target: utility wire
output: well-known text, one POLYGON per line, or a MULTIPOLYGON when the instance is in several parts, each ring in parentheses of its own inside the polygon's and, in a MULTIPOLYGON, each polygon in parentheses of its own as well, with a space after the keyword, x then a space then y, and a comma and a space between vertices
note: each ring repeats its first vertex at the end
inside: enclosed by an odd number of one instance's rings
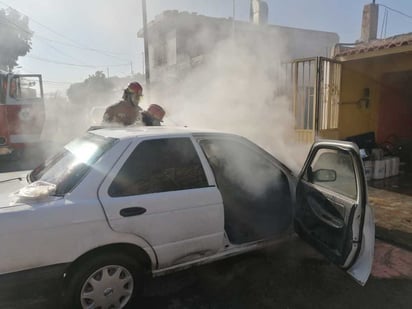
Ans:
POLYGON ((126 66, 130 66, 130 63, 119 64, 99 65, 94 65, 80 64, 63 62, 55 60, 48 59, 40 57, 33 55, 26 55, 26 57, 27 57, 41 61, 57 64, 64 65, 79 67, 97 68, 114 67, 126 66))
POLYGON ((44 83, 59 84, 73 84, 77 82, 71 82, 57 81, 43 80, 44 83))
MULTIPOLYGON (((26 57, 31 58, 38 60, 47 62, 52 63, 64 65, 81 67, 96 68, 110 67, 125 66, 129 66, 130 62, 122 64, 117 64, 95 65, 79 64, 63 62, 55 60, 46 59, 41 57, 30 55, 26 55, 26 57)), ((13 26, 23 32, 27 34, 32 34, 34 33, 23 28, 19 25, 12 21, 6 17, 2 16, 0 16, 1 18, 0 23, 5 24, 2 20, 13 26)), ((58 49, 50 44, 45 43, 48 45, 48 46, 57 52, 65 56, 80 62, 79 60, 69 55, 58 49)), ((38 38, 43 39, 42 35, 38 38)), ((0 3, 2 3, 1 0, 0 3)))
MULTIPOLYGON (((6 25, 8 24, 21 31, 29 35, 35 35, 34 32, 28 30, 22 27, 18 24, 8 18, 4 16, 0 16, 1 20, 0 19, 0 23, 6 25), (7 24, 5 23, 6 21, 7 23, 7 24)), ((59 53, 76 61, 82 62, 77 59, 58 49, 51 44, 49 43, 44 43, 52 49, 59 53)), ((40 38, 38 39, 42 39, 42 37, 37 36, 40 38)))
MULTIPOLYGON (((126 55, 125 53, 122 53, 110 51, 106 51, 98 49, 88 47, 78 43, 66 36, 59 33, 53 29, 35 20, 24 13, 11 6, 3 1, 0 1, 0 3, 16 11, 25 16, 30 20, 35 23, 45 28, 51 32, 73 43, 73 44, 63 42, 54 40, 25 29, 21 27, 17 24, 5 17, 4 18, 5 21, 27 34, 34 35, 41 40, 72 47, 90 51, 102 54, 109 57, 119 59, 124 61, 128 61, 124 59, 116 56, 113 54, 126 55)), ((128 66, 130 65, 130 62, 123 64, 96 65, 92 65, 71 63, 47 59, 40 57, 29 55, 26 56, 37 60, 56 64, 72 66, 78 67, 97 68, 128 66)), ((58 49, 51 44, 46 43, 48 46, 57 52, 65 56, 80 62, 82 62, 77 59, 58 49)), ((122 74, 127 75, 126 72, 122 74)))
POLYGON ((378 5, 383 7, 387 9, 388 10, 395 12, 401 15, 410 19, 412 19, 412 16, 407 14, 403 12, 392 8, 386 5, 382 4, 378 4, 378 5))
MULTIPOLYGON (((43 27, 58 36, 63 38, 72 43, 78 48, 87 50, 102 54, 109 57, 119 59, 123 61, 128 61, 126 60, 113 55, 114 54, 122 54, 120 53, 119 53, 92 48, 89 47, 79 43, 64 35, 45 25, 33 19, 23 12, 11 6, 3 1, 0 1, 0 3, 13 9, 25 16, 33 22, 43 27)), ((57 43, 57 41, 54 42, 57 43)))
MULTIPOLYGON (((36 33, 34 33, 35 36, 44 40, 52 42, 58 44, 74 48, 90 51, 95 52, 100 52, 101 50, 90 48, 86 48, 73 44, 60 41, 54 40, 38 34, 36 33)), ((107 51, 107 52, 112 54, 127 55, 126 53, 112 52, 107 51)), ((125 61, 127 60, 123 59, 121 59, 125 61)))
POLYGON ((58 53, 64 56, 74 60, 81 63, 83 62, 74 57, 66 53, 55 47, 51 44, 47 42, 42 42, 58 53))
MULTIPOLYGON (((13 25, 14 27, 27 34, 32 35, 33 35, 33 32, 31 31, 29 31, 23 28, 22 27, 11 20, 4 16, 2 16, 0 15, 1 18, 9 24, 13 25)), ((7 24, 3 22, 1 22, 4 24, 7 24)))
POLYGON ((387 37, 386 36, 387 26, 388 17, 389 13, 388 9, 385 8, 383 16, 381 29, 381 33, 380 37, 383 38, 387 37))

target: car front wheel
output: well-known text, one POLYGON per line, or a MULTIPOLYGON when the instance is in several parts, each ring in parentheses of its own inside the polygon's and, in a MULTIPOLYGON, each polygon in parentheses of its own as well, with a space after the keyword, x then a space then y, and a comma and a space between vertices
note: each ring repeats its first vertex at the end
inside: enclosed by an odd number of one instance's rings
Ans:
POLYGON ((67 308, 92 308, 99 309, 108 308, 119 309, 131 307, 136 301, 137 295, 141 293, 143 286, 143 276, 142 271, 138 263, 129 256, 114 254, 107 254, 89 259, 78 266, 68 278, 68 283, 65 295, 67 308))

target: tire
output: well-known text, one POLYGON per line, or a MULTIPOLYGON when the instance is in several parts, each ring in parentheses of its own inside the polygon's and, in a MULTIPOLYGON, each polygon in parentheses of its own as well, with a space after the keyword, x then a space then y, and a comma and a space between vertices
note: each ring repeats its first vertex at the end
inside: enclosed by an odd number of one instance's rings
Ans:
POLYGON ((111 253, 96 256, 80 262, 74 270, 67 274, 67 278, 68 282, 64 291, 64 303, 66 308, 75 309, 89 308, 91 304, 95 304, 94 308, 98 309, 103 308, 114 308, 118 309, 131 308, 136 302, 143 289, 143 282, 144 278, 142 269, 136 260, 126 255, 111 253), (114 306, 110 307, 111 303, 114 306))

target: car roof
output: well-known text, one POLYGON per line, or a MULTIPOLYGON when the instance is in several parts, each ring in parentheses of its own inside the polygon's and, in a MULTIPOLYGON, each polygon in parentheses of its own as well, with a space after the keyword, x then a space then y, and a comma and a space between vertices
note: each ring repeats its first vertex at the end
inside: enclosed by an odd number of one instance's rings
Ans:
POLYGON ((231 138, 236 137, 248 141, 259 148, 270 157, 274 159, 290 173, 290 169, 272 155, 253 142, 242 136, 233 133, 229 133, 210 129, 200 129, 185 127, 161 126, 138 126, 116 127, 110 127, 96 126, 89 129, 92 133, 101 136, 125 140, 129 139, 133 139, 137 137, 164 137, 171 136, 175 137, 180 135, 183 136, 200 136, 204 135, 213 136, 221 138, 231 138))
POLYGON ((120 139, 126 139, 138 137, 157 136, 185 135, 200 134, 218 134, 225 135, 230 133, 225 133, 214 130, 208 129, 197 129, 185 127, 156 126, 149 126, 134 127, 128 126, 130 127, 93 127, 89 129, 89 132, 106 137, 110 137, 120 139))

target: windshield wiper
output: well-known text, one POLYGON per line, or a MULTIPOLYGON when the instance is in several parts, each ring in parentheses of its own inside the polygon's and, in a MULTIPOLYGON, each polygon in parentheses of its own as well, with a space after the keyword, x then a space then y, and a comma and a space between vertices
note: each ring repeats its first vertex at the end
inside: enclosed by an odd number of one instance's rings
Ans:
POLYGON ((26 179, 29 184, 32 183, 31 174, 33 172, 29 172, 26 176, 26 179))
POLYGON ((17 180, 21 181, 24 179, 21 177, 16 177, 14 178, 13 178, 5 180, 0 181, 0 183, 2 183, 10 181, 17 180))

